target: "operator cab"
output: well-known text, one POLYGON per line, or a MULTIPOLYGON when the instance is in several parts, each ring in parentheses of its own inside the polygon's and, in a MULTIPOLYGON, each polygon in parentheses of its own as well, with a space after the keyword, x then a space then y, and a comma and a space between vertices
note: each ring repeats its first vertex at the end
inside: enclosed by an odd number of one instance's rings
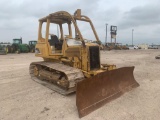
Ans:
MULTIPOLYGON (((81 15, 81 10, 77 10, 74 14, 75 15, 70 15, 69 13, 62 11, 50 14, 47 16, 39 20, 39 30, 38 43, 40 51, 48 51, 46 52, 42 52, 42 53, 47 55, 52 56, 59 55, 57 56, 66 55, 66 51, 67 52, 70 54, 73 54, 69 51, 72 49, 78 49, 73 51, 77 51, 81 50, 78 48, 82 47, 91 46, 91 43, 87 43, 86 40, 94 40, 99 41, 99 39, 94 27, 91 21, 87 16, 81 15), (43 44, 46 47, 42 47, 43 44), (85 28, 86 30, 83 29, 85 28), (62 49, 63 47, 63 51, 62 49)), ((95 44, 92 43, 94 46, 95 44)), ((40 53, 41 52, 37 52, 40 53)))
POLYGON ((18 39, 13 39, 13 44, 22 44, 22 38, 18 39))

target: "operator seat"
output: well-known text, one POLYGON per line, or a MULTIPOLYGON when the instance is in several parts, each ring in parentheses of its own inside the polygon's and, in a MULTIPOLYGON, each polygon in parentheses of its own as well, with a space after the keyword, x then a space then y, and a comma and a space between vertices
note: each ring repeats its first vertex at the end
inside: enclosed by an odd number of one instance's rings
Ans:
POLYGON ((57 50, 62 50, 62 46, 63 42, 59 40, 57 36, 55 35, 51 35, 51 39, 49 40, 50 46, 54 46, 57 50))
POLYGON ((49 40, 50 46, 55 46, 55 44, 59 43, 58 37, 55 35, 51 35, 51 39, 49 40))

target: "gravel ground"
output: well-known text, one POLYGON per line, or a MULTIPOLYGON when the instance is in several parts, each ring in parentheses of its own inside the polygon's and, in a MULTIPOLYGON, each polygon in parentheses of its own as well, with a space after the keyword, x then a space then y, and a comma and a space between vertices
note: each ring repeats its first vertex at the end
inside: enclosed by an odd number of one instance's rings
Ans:
MULTIPOLYGON (((0 58, 0 120, 26 120, 24 119, 33 120, 79 120, 76 104, 76 97, 74 93, 68 96, 63 96, 35 82, 30 79, 29 72, 29 63, 36 61, 41 61, 41 58, 34 57, 34 54, 30 53, 26 54, 15 54, 1 55, 0 58)), ((160 54, 160 50, 124 50, 120 51, 119 50, 115 51, 101 51, 101 62, 104 63, 116 64, 117 67, 128 66, 135 66, 134 75, 136 79, 141 86, 125 94, 119 98, 109 103, 85 117, 81 118, 83 120, 159 120, 160 118, 160 64, 160 60, 156 60, 155 56, 160 54)))

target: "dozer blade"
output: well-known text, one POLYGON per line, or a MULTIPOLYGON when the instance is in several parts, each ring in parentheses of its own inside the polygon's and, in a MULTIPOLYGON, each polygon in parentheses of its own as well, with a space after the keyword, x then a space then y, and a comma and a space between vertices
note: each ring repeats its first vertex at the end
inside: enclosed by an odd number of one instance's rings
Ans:
POLYGON ((134 67, 125 67, 121 68, 104 72, 97 75, 93 77, 85 79, 77 84, 76 97, 76 104, 78 109, 79 115, 80 118, 86 115, 99 108, 105 104, 119 97, 126 92, 132 89, 133 88, 138 87, 139 85, 134 78, 133 73, 134 67))

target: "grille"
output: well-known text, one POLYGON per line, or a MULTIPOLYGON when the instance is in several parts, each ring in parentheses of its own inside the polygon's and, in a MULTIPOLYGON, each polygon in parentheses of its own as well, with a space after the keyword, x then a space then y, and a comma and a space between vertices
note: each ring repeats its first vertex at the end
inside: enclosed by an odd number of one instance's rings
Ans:
POLYGON ((89 46, 90 60, 90 70, 99 69, 100 67, 100 57, 99 53, 100 55, 99 48, 98 46, 91 46, 90 48, 89 46))

